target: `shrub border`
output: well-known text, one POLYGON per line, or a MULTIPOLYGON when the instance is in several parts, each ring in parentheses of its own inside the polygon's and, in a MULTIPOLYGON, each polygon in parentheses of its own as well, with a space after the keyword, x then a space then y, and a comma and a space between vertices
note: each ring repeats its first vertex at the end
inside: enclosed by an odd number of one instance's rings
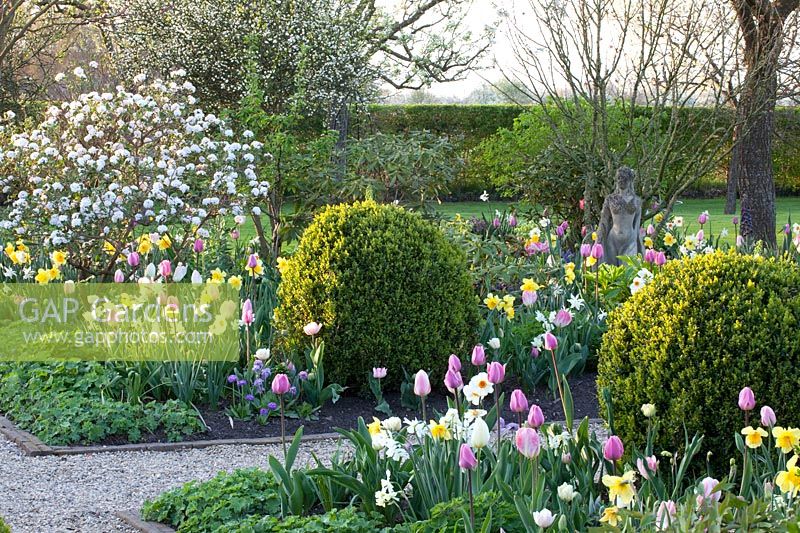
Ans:
MULTIPOLYGON (((34 435, 15 426, 9 419, 0 414, 0 433, 17 445, 26 456, 63 456, 102 453, 148 451, 165 452, 192 449, 200 449, 214 446, 235 445, 272 445, 281 443, 281 437, 244 438, 232 439, 217 439, 160 443, 143 443, 116 445, 60 446, 50 446, 44 443, 34 435)), ((305 442, 311 442, 327 440, 337 440, 341 436, 337 433, 324 433, 304 435, 300 441, 305 442)))

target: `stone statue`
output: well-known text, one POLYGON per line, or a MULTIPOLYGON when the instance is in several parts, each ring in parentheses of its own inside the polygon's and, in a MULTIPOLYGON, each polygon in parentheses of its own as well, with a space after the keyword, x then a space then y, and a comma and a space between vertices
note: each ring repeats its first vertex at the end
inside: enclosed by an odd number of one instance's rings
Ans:
POLYGON ((603 246, 604 252, 603 261, 612 265, 620 265, 619 256, 631 256, 644 253, 640 230, 642 211, 642 200, 635 193, 633 185, 635 177, 632 169, 623 166, 617 170, 615 191, 604 199, 598 231, 598 240, 603 246))

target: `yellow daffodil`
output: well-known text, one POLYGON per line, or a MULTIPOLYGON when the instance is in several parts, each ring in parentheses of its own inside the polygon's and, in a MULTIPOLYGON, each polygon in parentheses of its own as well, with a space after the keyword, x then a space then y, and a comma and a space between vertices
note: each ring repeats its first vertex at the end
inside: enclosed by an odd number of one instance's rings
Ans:
POLYGON ((109 241, 105 240, 107 241, 104 241, 103 248, 104 252, 108 255, 113 255, 117 254, 117 249, 115 245, 109 241))
POLYGON ((258 259, 256 263, 255 267, 245 266, 246 269, 252 277, 258 276, 262 275, 264 271, 263 267, 263 263, 261 259, 258 259))
POLYGON ((368 433, 373 436, 381 433, 382 429, 381 428, 381 424, 380 420, 373 416, 373 422, 367 425, 368 433))
POLYGON ((785 429, 779 426, 775 426, 772 430, 772 434, 775 439, 775 446, 781 449, 783 453, 788 453, 800 443, 800 429, 789 427, 785 429))
POLYGON ((741 434, 745 436, 745 442, 748 447, 754 449, 760 447, 762 444, 763 438, 768 436, 768 434, 764 429, 759 427, 755 429, 751 426, 747 426, 741 430, 741 434))
POLYGON ((39 268, 36 276, 35 277, 35 281, 40 284, 48 284, 50 280, 50 274, 49 270, 39 268))
POLYGON ((667 246, 673 246, 676 242, 676 240, 674 236, 670 233, 666 233, 664 237, 664 244, 667 246))
POLYGON ((503 302, 502 306, 507 308, 507 307, 511 306, 513 307, 515 301, 515 297, 512 295, 505 295, 503 298, 503 302))
POLYGON ((685 238, 684 246, 687 248, 693 249, 695 247, 696 241, 694 236, 690 235, 685 238))
POLYGON ((598 237, 596 232, 592 232, 591 236, 591 240, 596 242, 598 237))
POLYGON ((644 238, 644 246, 647 248, 653 248, 654 244, 653 239, 649 236, 644 238))
POLYGON ((9 242, 10 243, 7 243, 4 250, 6 255, 13 261, 11 262, 15 261, 14 252, 15 254, 15 248, 13 244, 9 242))
POLYGON ((800 468, 797 468, 798 456, 794 455, 787 463, 785 471, 781 471, 777 474, 776 481, 776 485, 785 493, 794 496, 800 491, 800 468))
POLYGON ((564 265, 565 273, 565 279, 567 283, 572 283, 576 280, 575 269, 575 265, 572 261, 564 265))
POLYGON ((20 238, 16 242, 17 250, 20 251, 24 251, 28 252, 30 250, 29 249, 20 238))
POLYGON ((242 284, 242 278, 239 276, 231 276, 228 281, 228 282, 234 289, 238 290, 241 288, 242 284))
POLYGON ((664 217, 663 213, 658 213, 654 216, 654 220, 657 224, 658 223, 662 222, 664 217))
POLYGON ((591 256, 590 256, 585 259, 585 261, 587 266, 590 267, 594 266, 597 262, 597 260, 595 257, 591 256))
POLYGON ((51 260, 53 264, 58 267, 62 266, 66 263, 67 257, 67 253, 60 250, 56 250, 51 253, 51 260))
POLYGON ((623 507, 629 506, 636 494, 636 490, 634 486, 636 475, 634 471, 629 470, 621 476, 603 475, 602 482, 609 490, 609 500, 618 506, 623 507))
POLYGON ((288 260, 282 257, 278 257, 277 260, 277 268, 280 274, 283 275, 285 274, 287 269, 288 269, 288 260))
POLYGON ((158 241, 158 246, 159 250, 163 251, 168 249, 172 246, 172 242, 170 238, 166 235, 163 235, 158 241))
POLYGON ((606 523, 612 527, 616 527, 619 523, 620 519, 619 514, 619 509, 615 506, 604 508, 603 516, 599 519, 601 523, 606 523))
POLYGON ((512 306, 506 306, 504 309, 508 320, 513 320, 515 316, 515 308, 512 306))
POLYGON ((501 299, 497 296, 491 293, 490 292, 484 300, 484 304, 486 305, 489 310, 493 310, 498 307, 501 303, 501 299))
POLYGON ((53 266, 48 271, 51 280, 55 280, 60 279, 61 275, 60 271, 57 267, 53 266))
POLYGON ((523 278, 523 282, 520 288, 521 291, 537 291, 540 289, 540 285, 530 278, 523 278))
POLYGON ((227 273, 218 268, 211 271, 211 277, 209 280, 210 283, 222 283, 226 279, 227 273))
POLYGON ((430 433, 433 438, 439 440, 450 440, 452 436, 449 430, 445 424, 441 423, 431 420, 429 424, 430 433))
POLYGON ((152 243, 150 239, 149 235, 144 235, 139 239, 139 244, 137 250, 139 254, 145 255, 149 253, 152 249, 152 243))

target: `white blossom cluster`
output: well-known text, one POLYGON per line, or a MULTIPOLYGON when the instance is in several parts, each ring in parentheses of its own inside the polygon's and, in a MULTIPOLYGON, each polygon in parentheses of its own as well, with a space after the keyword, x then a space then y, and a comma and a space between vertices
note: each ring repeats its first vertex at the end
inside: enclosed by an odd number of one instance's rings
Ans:
MULTIPOLYGON (((256 167, 263 145, 246 131, 239 140, 220 118, 197 107, 192 83, 183 80, 184 71, 176 70, 167 81, 148 81, 144 75, 135 77, 136 90, 130 91, 119 85, 113 92, 88 92, 71 101, 49 107, 41 124, 15 131, 5 127, 0 134, 0 188, 8 206, 0 218, 0 228, 8 238, 19 238, 48 247, 60 247, 88 253, 111 246, 119 252, 139 234, 156 230, 161 233, 174 232, 179 225, 187 234, 202 229, 203 224, 214 216, 244 213, 250 204, 267 195, 269 184, 256 176, 256 167)), ((71 75, 85 79, 86 72, 78 66, 71 75)))

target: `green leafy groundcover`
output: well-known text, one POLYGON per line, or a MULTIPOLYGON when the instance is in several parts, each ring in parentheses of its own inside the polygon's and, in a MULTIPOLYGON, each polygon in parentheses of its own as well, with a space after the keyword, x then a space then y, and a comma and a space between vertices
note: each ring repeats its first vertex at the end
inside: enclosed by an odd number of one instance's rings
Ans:
POLYGON ((48 445, 64 445, 99 442, 113 436, 123 436, 130 442, 139 442, 145 434, 162 429, 169 440, 181 440, 184 436, 202 431, 203 427, 194 409, 179 401, 132 403, 115 399, 115 388, 120 381, 118 372, 112 367, 96 362, 61 362, 57 363, 0 363, 0 411, 10 418, 19 427, 34 434, 48 445))
POLYGON ((11 531, 9 527, 2 518, 1 516, 0 519, 0 533, 10 533, 11 531))
MULTIPOLYGON (((178 488, 171 490, 144 504, 141 515, 144 519, 171 525, 182 533, 218 533, 223 532, 254 533, 302 531, 313 532, 364 533, 378 531, 385 533, 441 533, 464 530, 464 517, 462 510, 469 504, 461 497, 434 507, 428 520, 386 527, 381 516, 370 517, 350 507, 308 516, 290 516, 281 518, 279 487, 272 473, 258 468, 238 469, 230 473, 222 472, 206 482, 192 481, 178 488)), ((501 528, 509 533, 524 532, 525 528, 514 506, 501 500, 498 494, 487 492, 478 495, 475 500, 476 517, 491 517, 493 527, 501 528)))

